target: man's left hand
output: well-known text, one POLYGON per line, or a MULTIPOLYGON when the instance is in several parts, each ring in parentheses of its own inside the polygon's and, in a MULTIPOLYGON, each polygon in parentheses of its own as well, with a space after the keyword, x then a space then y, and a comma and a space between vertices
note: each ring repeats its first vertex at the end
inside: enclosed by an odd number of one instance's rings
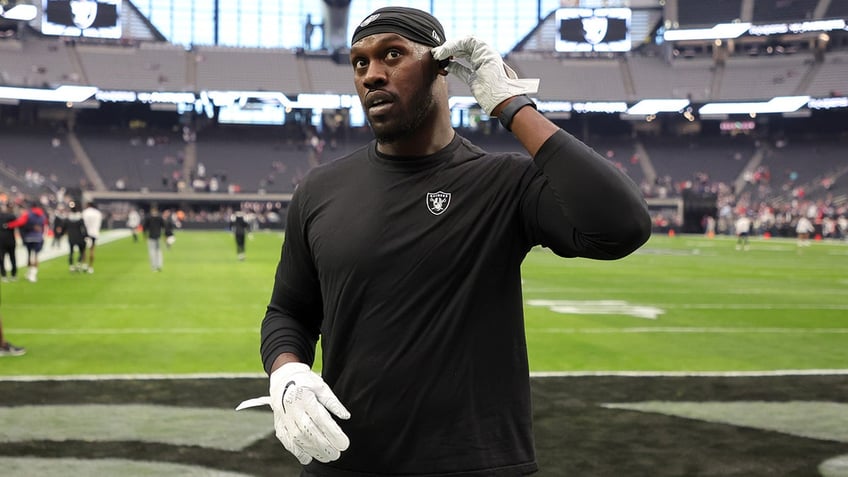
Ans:
POLYGON ((472 36, 469 36, 458 40, 448 41, 442 45, 431 50, 433 56, 437 61, 451 58, 464 59, 470 63, 470 67, 458 62, 452 61, 446 69, 468 84, 479 105, 490 115, 500 103, 512 97, 523 94, 533 94, 538 92, 539 79, 519 79, 514 71, 505 64, 500 54, 490 45, 472 36))

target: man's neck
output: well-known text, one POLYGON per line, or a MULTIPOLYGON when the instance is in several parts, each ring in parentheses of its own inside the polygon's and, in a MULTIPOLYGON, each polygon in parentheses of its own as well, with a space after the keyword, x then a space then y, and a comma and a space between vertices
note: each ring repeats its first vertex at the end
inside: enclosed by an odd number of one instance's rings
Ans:
POLYGON ((389 143, 378 143, 377 148, 378 152, 391 156, 411 157, 418 156, 425 156, 433 154, 441 150, 449 144, 453 139, 455 135, 455 131, 451 126, 439 128, 427 129, 423 128, 414 134, 405 138, 389 143))

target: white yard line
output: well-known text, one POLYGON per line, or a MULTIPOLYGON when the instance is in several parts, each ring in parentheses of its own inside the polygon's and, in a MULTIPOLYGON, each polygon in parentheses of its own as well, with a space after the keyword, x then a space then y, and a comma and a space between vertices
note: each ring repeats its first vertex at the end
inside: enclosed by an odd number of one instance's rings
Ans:
MULTIPOLYGON (((42 250, 38 255, 39 262, 47 261, 56 258, 63 257, 67 258, 69 251, 69 246, 66 237, 61 239, 57 248, 53 246, 53 236, 45 238, 44 245, 42 250)), ((97 241, 97 245, 100 245, 131 236, 131 231, 128 229, 112 229, 102 231, 97 241)), ((16 257, 19 268, 25 268, 27 263, 27 251, 25 246, 19 241, 16 250, 16 257)))
MULTIPOLYGON (((848 334, 848 328, 803 328, 781 327, 649 327, 567 328, 536 328, 528 327, 526 333, 567 334, 647 334, 656 333, 679 334, 794 334, 798 335, 809 334, 848 334)), ((164 333, 171 334, 197 335, 242 333, 247 334, 258 333, 258 328, 170 328, 166 327, 156 328, 145 328, 49 328, 45 329, 19 328, 14 329, 16 334, 47 335, 160 335, 164 333)))
POLYGON ((848 333, 848 328, 784 328, 766 327, 762 328, 754 327, 626 327, 622 328, 542 328, 538 329, 527 328, 527 333, 587 334, 613 334, 668 333, 673 334, 677 333, 710 334, 714 333, 735 334, 839 334, 848 333))
POLYGON ((848 369, 803 369, 801 370, 775 370, 753 371, 576 371, 554 372, 530 372, 531 377, 539 378, 558 377, 591 377, 595 376, 624 377, 737 377, 800 376, 825 376, 848 375, 848 369))
POLYGON ((142 335, 153 334, 160 335, 164 333, 171 334, 193 334, 197 335, 210 334, 255 333, 258 337, 259 330, 258 326, 254 328, 170 328, 166 327, 158 328, 121 328, 117 329, 109 328, 87 328, 83 329, 75 328, 59 328, 37 329, 17 328, 14 330, 15 334, 52 335, 142 335))
MULTIPOLYGON (((790 370, 736 371, 607 371, 603 370, 593 371, 567 371, 547 372, 543 371, 530 373, 531 378, 578 377, 750 377, 813 376, 837 376, 848 375, 848 369, 810 369, 790 370)), ((222 379, 267 378, 267 374, 259 373, 204 373, 182 374, 112 374, 94 375, 90 374, 72 375, 40 375, 0 376, 0 382, 70 381, 146 380, 222 379)))

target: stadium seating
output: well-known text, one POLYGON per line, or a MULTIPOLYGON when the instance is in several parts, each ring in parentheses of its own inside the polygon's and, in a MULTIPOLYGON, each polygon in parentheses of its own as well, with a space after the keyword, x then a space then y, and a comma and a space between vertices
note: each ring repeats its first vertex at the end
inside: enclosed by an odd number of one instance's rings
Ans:
POLYGON ((153 42, 143 42, 136 46, 125 46, 77 44, 71 50, 71 54, 77 56, 85 83, 109 90, 152 92, 166 91, 170 92, 193 91, 194 87, 189 82, 186 74, 188 62, 190 58, 185 49, 180 46, 153 42))
POLYGON ((623 100, 627 98, 619 60, 600 58, 591 60, 559 58, 541 55, 513 55, 511 58, 523 76, 537 78, 548 78, 552 80, 540 83, 539 97, 548 100, 623 100))
POLYGON ((649 158, 659 177, 670 176, 674 183, 685 181, 695 181, 701 176, 708 178, 710 183, 720 182, 732 185, 742 173, 744 168, 755 152, 755 144, 751 138, 743 136, 732 137, 728 136, 703 137, 699 136, 684 137, 650 136, 642 139, 649 158))
MULTIPOLYGON (((182 135, 183 117, 171 110, 174 124, 170 130, 147 125, 131 130, 126 126, 133 112, 111 127, 91 126, 81 119, 71 137, 63 127, 29 127, 43 122, 33 117, 17 124, 0 114, 0 187, 27 187, 26 170, 35 171, 53 187, 94 187, 100 178, 106 189, 173 191, 180 185, 187 190, 207 190, 212 177, 221 192, 233 187, 244 192, 288 193, 315 162, 304 131, 310 113, 288 118, 284 127, 241 127, 222 124, 197 124, 196 139, 190 146, 182 135), (197 169, 194 160, 205 169, 204 181, 192 185, 197 169), (89 158, 99 178, 82 167, 89 158), (82 151, 75 150, 69 138, 78 137, 82 151)), ((693 49, 689 45, 647 44, 626 54, 566 54, 554 52, 555 18, 548 14, 505 59, 521 76, 542 78, 538 99, 552 101, 593 102, 610 101, 633 103, 641 99, 686 98, 697 104, 718 101, 764 101, 776 96, 808 95, 817 98, 844 98, 848 73, 846 41, 838 31, 826 51, 816 50, 811 41, 782 49, 764 40, 724 51, 707 43, 693 49)), ((50 38, 28 31, 0 39, 0 85, 54 88, 62 84, 93 85, 104 90, 149 92, 254 91, 282 92, 294 101, 300 93, 356 95, 345 52, 197 45, 189 48, 148 38, 114 42, 50 38)), ((837 135, 809 137, 781 127, 771 130, 758 118, 755 134, 731 137, 714 131, 707 134, 681 136, 672 124, 646 135, 632 122, 626 135, 573 114, 561 123, 640 184, 648 195, 657 193, 650 188, 667 180, 676 188, 685 183, 743 184, 747 194, 768 200, 791 194, 792 187, 802 187, 810 195, 835 194, 848 202, 848 183, 844 163, 845 140, 837 135), (751 166, 767 172, 772 182, 765 187, 745 182, 751 166), (791 172, 793 179, 788 191, 784 178, 791 172)), ((761 23, 848 17, 846 2, 811 0, 713 0, 677 0, 677 27, 694 29, 737 20, 761 23)), ((347 128, 332 139, 327 136, 319 161, 329 161, 365 144, 371 138, 366 128, 347 128)), ((499 129, 485 124, 479 129, 461 129, 461 133, 489 150, 521 150, 520 144, 499 129)), ((641 11, 633 18, 642 35, 649 35, 663 22, 661 9, 641 11)), ((454 75, 447 76, 450 96, 471 96, 468 87, 454 75)))
POLYGON ((287 94, 295 94, 306 90, 311 86, 302 79, 300 63, 293 51, 281 49, 241 48, 214 46, 199 46, 194 51, 192 57, 195 63, 196 77, 196 90, 281 91, 287 94))
POLYGON ((24 184, 33 187, 32 178, 43 178, 43 183, 36 190, 46 189, 55 191, 60 186, 71 188, 89 184, 85 174, 76 161, 74 153, 66 140, 64 132, 56 130, 3 126, 0 130, 0 162, 2 162, 4 171, 9 173, 5 179, 13 181, 14 185, 24 184))
POLYGON ((848 82, 845 81, 848 76, 848 52, 840 51, 828 53, 825 57, 825 61, 821 63, 816 75, 812 78, 808 87, 806 90, 806 94, 820 97, 841 96, 848 94, 848 82))
POLYGON ((719 23, 728 23, 740 18, 742 9, 742 0, 713 0, 709 1, 697 0, 678 0, 678 23, 680 28, 710 27, 719 23))
POLYGON ((15 86, 42 87, 54 87, 61 84, 78 84, 82 83, 82 77, 78 71, 72 64, 70 59, 74 53, 72 48, 68 47, 64 41, 56 39, 42 39, 32 38, 25 41, 9 38, 0 40, 0 84, 15 86))
POLYGON ((113 190, 122 189, 117 185, 122 182, 124 190, 145 190, 156 191, 175 190, 172 181, 174 171, 181 172, 185 146, 180 136, 169 131, 133 131, 116 128, 81 128, 76 134, 106 186, 113 190))
POLYGON ((805 20, 813 18, 813 14, 820 0, 794 0, 790 1, 782 0, 757 0, 753 5, 753 20, 756 22, 772 22, 805 20))
POLYGON ((635 56, 627 59, 633 81, 636 98, 690 98, 695 101, 705 101, 712 99, 711 88, 713 73, 712 69, 713 63, 709 58, 682 59, 670 63, 661 57, 635 56))
POLYGON ((812 58, 801 55, 792 55, 788 56, 772 56, 755 58, 735 57, 727 58, 717 99, 728 100, 767 100, 775 96, 789 96, 801 93, 802 82, 811 66, 812 58))

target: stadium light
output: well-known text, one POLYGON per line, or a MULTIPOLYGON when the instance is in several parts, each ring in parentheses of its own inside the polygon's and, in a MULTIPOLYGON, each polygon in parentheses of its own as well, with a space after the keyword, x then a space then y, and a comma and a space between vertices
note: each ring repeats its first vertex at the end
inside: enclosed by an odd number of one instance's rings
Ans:
POLYGON ((716 115, 740 114, 781 113, 787 113, 796 111, 810 102, 810 96, 784 96, 782 97, 775 97, 766 102, 739 102, 717 103, 707 103, 699 109, 699 114, 703 116, 716 115))
POLYGON ((36 6, 28 4, 19 4, 15 0, 11 1, 0 1, 0 17, 8 20, 25 21, 30 21, 36 18, 38 14, 38 10, 36 6))
POLYGON ((844 97, 830 97, 826 98, 814 98, 809 101, 808 106, 812 109, 823 109, 844 108, 848 108, 848 98, 844 97))
POLYGON ((687 99, 646 99, 640 101, 626 111, 626 114, 631 115, 654 115, 660 112, 679 112, 689 105, 690 101, 687 99))
POLYGON ((706 29, 688 29, 668 30, 663 33, 663 40, 668 41, 699 40, 729 39, 737 38, 745 33, 750 29, 752 24, 748 22, 741 22, 739 23, 722 23, 706 29))
POLYGON ((846 29, 846 19, 826 19, 824 20, 810 20, 801 22, 755 25, 750 28, 748 32, 750 35, 767 36, 791 33, 798 34, 812 32, 821 32, 842 30, 846 29))
POLYGON ((96 94, 98 90, 96 87, 88 86, 63 85, 55 89, 45 89, 14 87, 6 87, 0 86, 0 99, 26 100, 59 102, 72 103, 79 103, 87 100, 96 94))
POLYGON ((610 114, 617 113, 622 113, 627 110, 627 106, 626 102, 620 101, 587 101, 585 102, 575 102, 572 104, 573 110, 578 113, 606 113, 610 114))

